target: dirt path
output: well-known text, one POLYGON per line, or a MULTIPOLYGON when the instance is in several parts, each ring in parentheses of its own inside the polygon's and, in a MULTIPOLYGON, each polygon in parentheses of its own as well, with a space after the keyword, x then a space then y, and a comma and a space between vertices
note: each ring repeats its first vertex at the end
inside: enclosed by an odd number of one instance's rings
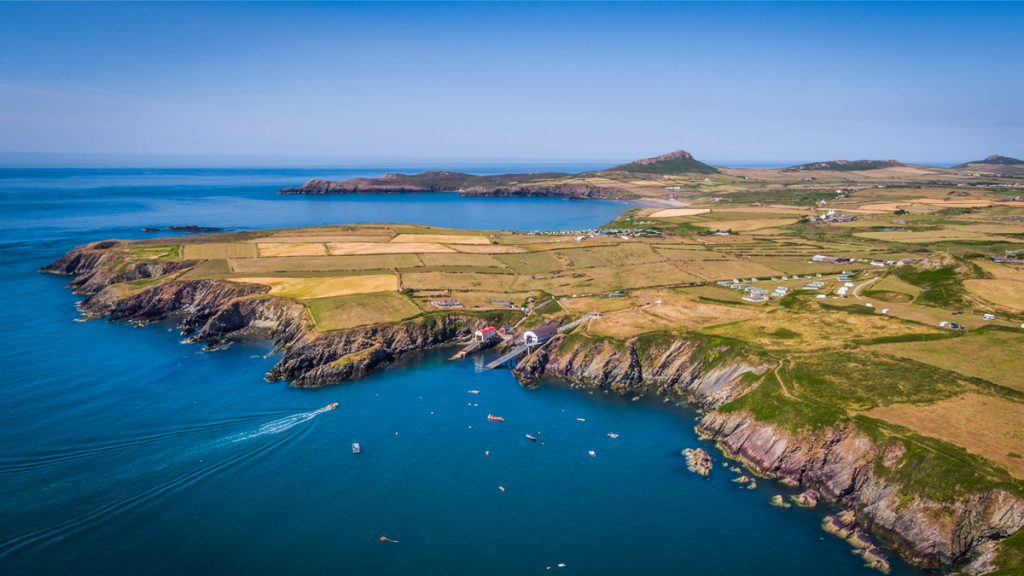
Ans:
POLYGON ((778 364, 774 370, 774 373, 782 391, 784 395, 788 398, 793 399, 797 398, 790 392, 785 383, 782 377, 780 372, 783 367, 785 360, 780 360, 779 364, 778 364))

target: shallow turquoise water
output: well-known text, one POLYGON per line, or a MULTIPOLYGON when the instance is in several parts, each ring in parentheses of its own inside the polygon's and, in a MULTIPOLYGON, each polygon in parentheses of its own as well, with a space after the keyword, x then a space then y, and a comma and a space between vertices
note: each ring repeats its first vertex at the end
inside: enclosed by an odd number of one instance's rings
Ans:
MULTIPOLYGON (((767 504, 772 494, 787 492, 769 481, 750 491, 737 487, 722 468, 705 480, 686 471, 679 449, 702 444, 693 434, 694 412, 657 402, 637 402, 546 384, 537 390, 523 390, 506 370, 480 372, 479 359, 448 363, 443 352, 419 355, 358 382, 317 390, 298 390, 261 380, 274 361, 265 344, 244 344, 206 354, 165 325, 140 329, 109 322, 74 323, 76 297, 63 288, 67 280, 34 271, 76 244, 108 237, 141 237, 138 227, 195 224, 245 228, 373 221, 407 221, 449 226, 528 229, 579 228, 606 222, 625 207, 616 203, 545 200, 462 199, 449 195, 283 198, 273 194, 277 187, 303 181, 307 171, 26 171, 0 170, 0 295, 3 377, 0 437, 0 574, 161 574, 284 573, 407 574, 530 574, 564 562, 566 574, 870 574, 844 543, 823 533, 818 526, 824 510, 776 509, 767 504), (336 400, 340 409, 316 414, 316 409, 336 400), (506 417, 505 423, 487 422, 488 412, 506 417), (350 443, 361 442, 363 454, 353 456, 350 443), (543 443, 528 443, 525 433, 538 434, 543 443)), ((916 573, 898 564, 896 574, 916 573)))

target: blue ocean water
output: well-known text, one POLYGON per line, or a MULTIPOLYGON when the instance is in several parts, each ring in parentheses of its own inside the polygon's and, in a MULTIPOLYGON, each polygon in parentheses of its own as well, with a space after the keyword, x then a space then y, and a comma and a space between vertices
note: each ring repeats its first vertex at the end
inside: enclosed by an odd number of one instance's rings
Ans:
MULTIPOLYGON (((236 229, 379 221, 527 230, 581 228, 603 223, 625 208, 624 204, 543 199, 466 199, 448 194, 306 198, 276 196, 276 189, 315 176, 375 175, 390 170, 174 170, 2 169, 0 173, 0 359, 3 369, 0 415, 0 573, 7 574, 524 574, 553 572, 582 574, 870 574, 845 543, 820 531, 824 510, 774 509, 767 501, 787 489, 765 480, 756 491, 739 488, 720 467, 706 480, 687 472, 679 450, 704 444, 693 433, 695 413, 685 407, 592 394, 548 382, 536 390, 523 390, 506 370, 482 372, 480 358, 450 363, 443 352, 420 354, 360 381, 316 390, 299 390, 262 380, 274 361, 267 344, 247 343, 209 354, 186 344, 172 327, 76 321, 75 297, 64 288, 68 279, 35 272, 73 246, 96 239, 144 237, 139 227, 196 224, 236 229), (334 412, 317 411, 330 402, 341 403, 334 412), (350 443, 361 442, 363 454, 352 455, 350 443), (502 415, 505 422, 488 422, 487 413, 502 415)), ((896 562, 894 574, 918 573, 896 562)))

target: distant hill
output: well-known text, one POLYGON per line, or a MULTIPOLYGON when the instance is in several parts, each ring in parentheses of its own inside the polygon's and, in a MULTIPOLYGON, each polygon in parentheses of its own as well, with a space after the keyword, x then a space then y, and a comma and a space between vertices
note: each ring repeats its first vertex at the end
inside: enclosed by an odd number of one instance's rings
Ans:
POLYGON ((1003 165, 1007 166, 1016 165, 1024 165, 1024 160, 998 155, 991 155, 982 160, 972 161, 954 166, 954 168, 966 168, 976 164, 995 165, 1003 165))
POLYGON ((829 161, 812 163, 795 166, 783 169, 783 171, 789 172, 798 171, 862 171, 879 169, 900 166, 904 166, 905 164, 895 160, 856 160, 854 161, 844 160, 829 161))
POLYGON ((660 174, 695 173, 706 174, 719 173, 718 169, 698 161, 688 152, 680 150, 672 152, 655 157, 638 160, 611 168, 610 170, 641 173, 660 174))

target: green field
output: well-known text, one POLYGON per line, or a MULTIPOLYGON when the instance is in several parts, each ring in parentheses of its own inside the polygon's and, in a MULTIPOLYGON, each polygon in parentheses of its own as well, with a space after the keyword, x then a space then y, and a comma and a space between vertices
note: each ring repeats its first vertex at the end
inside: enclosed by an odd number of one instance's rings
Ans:
POLYGON ((394 322, 415 316, 420 313, 420 309, 406 297, 394 292, 373 293, 313 299, 306 302, 318 328, 322 330, 341 330, 360 326, 394 322))
POLYGON ((1013 332, 986 330, 974 332, 966 336, 934 342, 910 342, 878 345, 873 348, 885 353, 926 363, 965 375, 979 378, 1024 392, 1024 330, 1013 332))

